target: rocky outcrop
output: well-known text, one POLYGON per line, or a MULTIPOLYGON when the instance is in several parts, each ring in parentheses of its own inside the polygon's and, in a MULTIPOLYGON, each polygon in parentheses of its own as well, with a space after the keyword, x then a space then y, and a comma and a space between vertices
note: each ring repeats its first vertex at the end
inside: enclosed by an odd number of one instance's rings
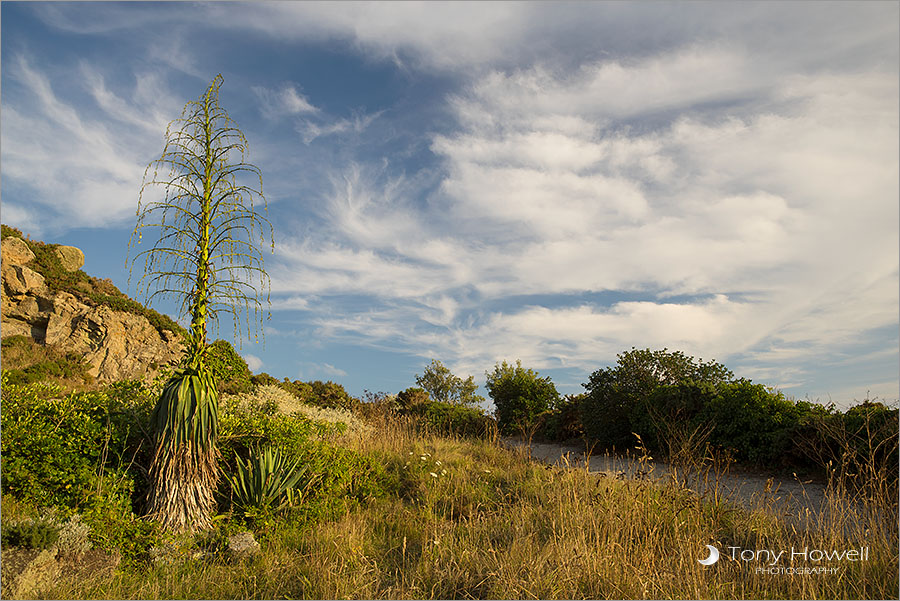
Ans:
MULTIPOLYGON (((25 335, 42 344, 55 346, 67 352, 73 352, 83 356, 90 366, 88 373, 100 382, 152 378, 161 366, 173 363, 180 358, 183 346, 175 333, 164 329, 161 334, 144 316, 114 310, 108 306, 84 302, 69 292, 50 290, 41 274, 28 266, 35 256, 20 238, 8 237, 2 241, 2 282, 0 304, 3 338, 14 335, 25 335)), ((77 264, 83 265, 84 255, 78 248, 60 246, 66 261, 61 261, 66 269, 77 264)))

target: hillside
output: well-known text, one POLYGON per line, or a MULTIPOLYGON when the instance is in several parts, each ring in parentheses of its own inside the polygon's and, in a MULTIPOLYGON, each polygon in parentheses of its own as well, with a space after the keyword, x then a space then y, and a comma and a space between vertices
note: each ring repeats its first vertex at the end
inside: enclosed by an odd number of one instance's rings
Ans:
POLYGON ((123 294, 110 280, 95 278, 83 272, 84 255, 78 248, 29 240, 16 229, 3 225, 2 230, 2 329, 4 370, 23 372, 11 377, 27 380, 48 377, 74 384, 105 383, 126 379, 152 379, 161 367, 178 361, 182 348, 180 340, 183 329, 168 317, 145 307, 123 294))

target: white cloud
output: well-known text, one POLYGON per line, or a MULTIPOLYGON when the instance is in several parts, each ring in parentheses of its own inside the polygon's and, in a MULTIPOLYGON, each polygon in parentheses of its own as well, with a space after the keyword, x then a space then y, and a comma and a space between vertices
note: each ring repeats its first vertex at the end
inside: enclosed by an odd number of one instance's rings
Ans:
POLYGON ((328 122, 317 123, 309 119, 305 119, 297 122, 296 130, 300 133, 304 143, 308 145, 318 138, 339 134, 350 133, 359 134, 366 130, 372 122, 380 116, 383 111, 367 115, 363 114, 356 114, 350 119, 344 118, 335 120, 328 122))
POLYGON ((315 113, 320 110, 311 104, 306 96, 298 92, 294 84, 286 83, 276 90, 254 85, 251 89, 260 102, 260 110, 264 117, 274 120, 287 116, 309 113, 315 113))
POLYGON ((249 355, 243 355, 243 358, 246 362, 249 368, 253 372, 257 372, 261 369, 263 365, 263 361, 258 356, 247 354, 249 355))
POLYGON ((25 206, 15 202, 5 205, 23 226, 32 226, 30 233, 38 235, 45 231, 82 226, 101 227, 132 219, 145 167, 158 143, 161 148, 165 122, 161 116, 169 113, 172 97, 154 75, 138 76, 133 100, 127 100, 116 95, 106 88, 103 78, 88 66, 83 64, 81 81, 101 112, 102 118, 91 118, 89 112, 55 90, 49 78, 22 56, 9 68, 8 75, 22 87, 24 96, 14 103, 5 96, 3 112, 3 169, 5 178, 35 192, 36 204, 25 206), (159 132, 159 139, 148 136, 149 131, 159 132))
MULTIPOLYGON (((330 198, 327 234, 286 249, 287 270, 313 294, 360 295, 379 299, 373 309, 346 318, 319 317, 320 333, 445 359, 470 373, 496 361, 518 357, 539 369, 562 366, 591 369, 632 345, 676 348, 708 358, 734 359, 781 384, 802 385, 808 375, 808 361, 843 348, 853 337, 896 322, 898 276, 896 76, 878 71, 767 81, 756 72, 744 81, 747 59, 712 48, 693 48, 669 58, 593 65, 568 78, 537 69, 491 74, 451 100, 461 129, 433 137, 432 150, 444 159, 445 175, 438 193, 422 208, 407 201, 420 192, 383 176, 361 177, 359 167, 351 168, 330 198), (607 291, 644 296, 645 300, 602 304, 565 300, 565 294, 598 294, 607 291), (674 107, 672 116, 649 129, 632 130, 622 119, 674 107), (555 295, 562 306, 519 305, 521 295, 555 295), (754 92, 754 103, 730 103, 740 82, 740 93, 754 92), (700 84, 733 68, 725 83, 711 88, 700 84), (771 365, 779 357, 794 357, 779 369, 771 365), (607 105, 602 99, 618 90, 623 94, 607 105), (711 102, 725 102, 724 108, 696 108, 711 102), (645 99, 630 90, 657 90, 645 99), (505 308, 485 313, 485 302, 505 308)), ((283 290, 298 290, 289 278, 283 278, 283 290)))

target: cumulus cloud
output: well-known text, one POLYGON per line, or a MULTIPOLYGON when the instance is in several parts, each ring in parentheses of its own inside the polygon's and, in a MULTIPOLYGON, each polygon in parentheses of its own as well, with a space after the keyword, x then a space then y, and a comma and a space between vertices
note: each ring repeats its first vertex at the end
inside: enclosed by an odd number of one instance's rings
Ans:
POLYGON ((252 372, 256 372, 260 370, 263 365, 263 361, 258 356, 248 354, 243 356, 243 358, 246 362, 249 368, 252 372))

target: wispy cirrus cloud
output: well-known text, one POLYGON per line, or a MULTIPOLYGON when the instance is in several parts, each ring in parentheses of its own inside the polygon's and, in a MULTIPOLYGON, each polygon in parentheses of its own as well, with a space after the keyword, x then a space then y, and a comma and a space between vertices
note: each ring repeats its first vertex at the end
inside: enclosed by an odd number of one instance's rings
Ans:
POLYGON ((451 102, 461 128, 454 133, 434 135, 431 149, 444 160, 445 174, 437 194, 418 209, 403 200, 417 193, 385 178, 360 178, 358 168, 348 176, 352 184, 331 196, 327 242, 311 238, 285 256, 291 272, 317 295, 366 295, 381 305, 351 318, 320 318, 321 331, 441 356, 466 370, 516 355, 541 368, 566 366, 585 369, 631 345, 678 348, 706 357, 733 358, 753 369, 777 350, 787 361, 775 384, 802 385, 804 360, 833 353, 854 332, 871 332, 897 321, 897 153, 896 78, 879 71, 822 77, 795 77, 754 87, 753 101, 732 102, 733 88, 696 92, 682 81, 711 77, 740 65, 740 59, 703 61, 692 47, 688 59, 583 67, 576 76, 551 76, 539 68, 509 74, 493 73, 451 102), (655 127, 636 131, 626 123, 634 115, 660 109, 655 96, 642 103, 637 96, 608 107, 596 105, 598 81, 615 90, 609 74, 638 88, 680 87, 681 97, 667 99, 666 110, 678 108, 655 127), (578 301, 579 296, 604 292, 642 294, 646 300, 597 303, 578 301), (523 295, 556 296, 547 306, 516 304, 523 295))
POLYGON ((253 86, 251 89, 260 102, 260 112, 268 119, 274 119, 308 113, 316 113, 320 110, 311 104, 306 96, 299 92, 294 84, 286 83, 279 88, 275 90, 260 86, 253 86))
POLYGON ((173 98, 159 78, 151 74, 138 76, 132 98, 124 98, 109 90, 100 74, 82 63, 82 91, 87 92, 95 103, 95 111, 89 111, 60 95, 51 80, 21 54, 4 75, 13 80, 18 88, 13 102, 8 99, 14 94, 8 92, 4 104, 3 125, 4 129, 3 168, 6 180, 34 191, 35 203, 28 206, 7 200, 4 208, 18 214, 20 223, 29 225, 32 232, 38 234, 63 227, 104 226, 120 222, 134 211, 136 194, 153 147, 161 142, 167 120, 164 115, 171 115, 173 98), (152 130, 158 137, 147 136, 152 130))

